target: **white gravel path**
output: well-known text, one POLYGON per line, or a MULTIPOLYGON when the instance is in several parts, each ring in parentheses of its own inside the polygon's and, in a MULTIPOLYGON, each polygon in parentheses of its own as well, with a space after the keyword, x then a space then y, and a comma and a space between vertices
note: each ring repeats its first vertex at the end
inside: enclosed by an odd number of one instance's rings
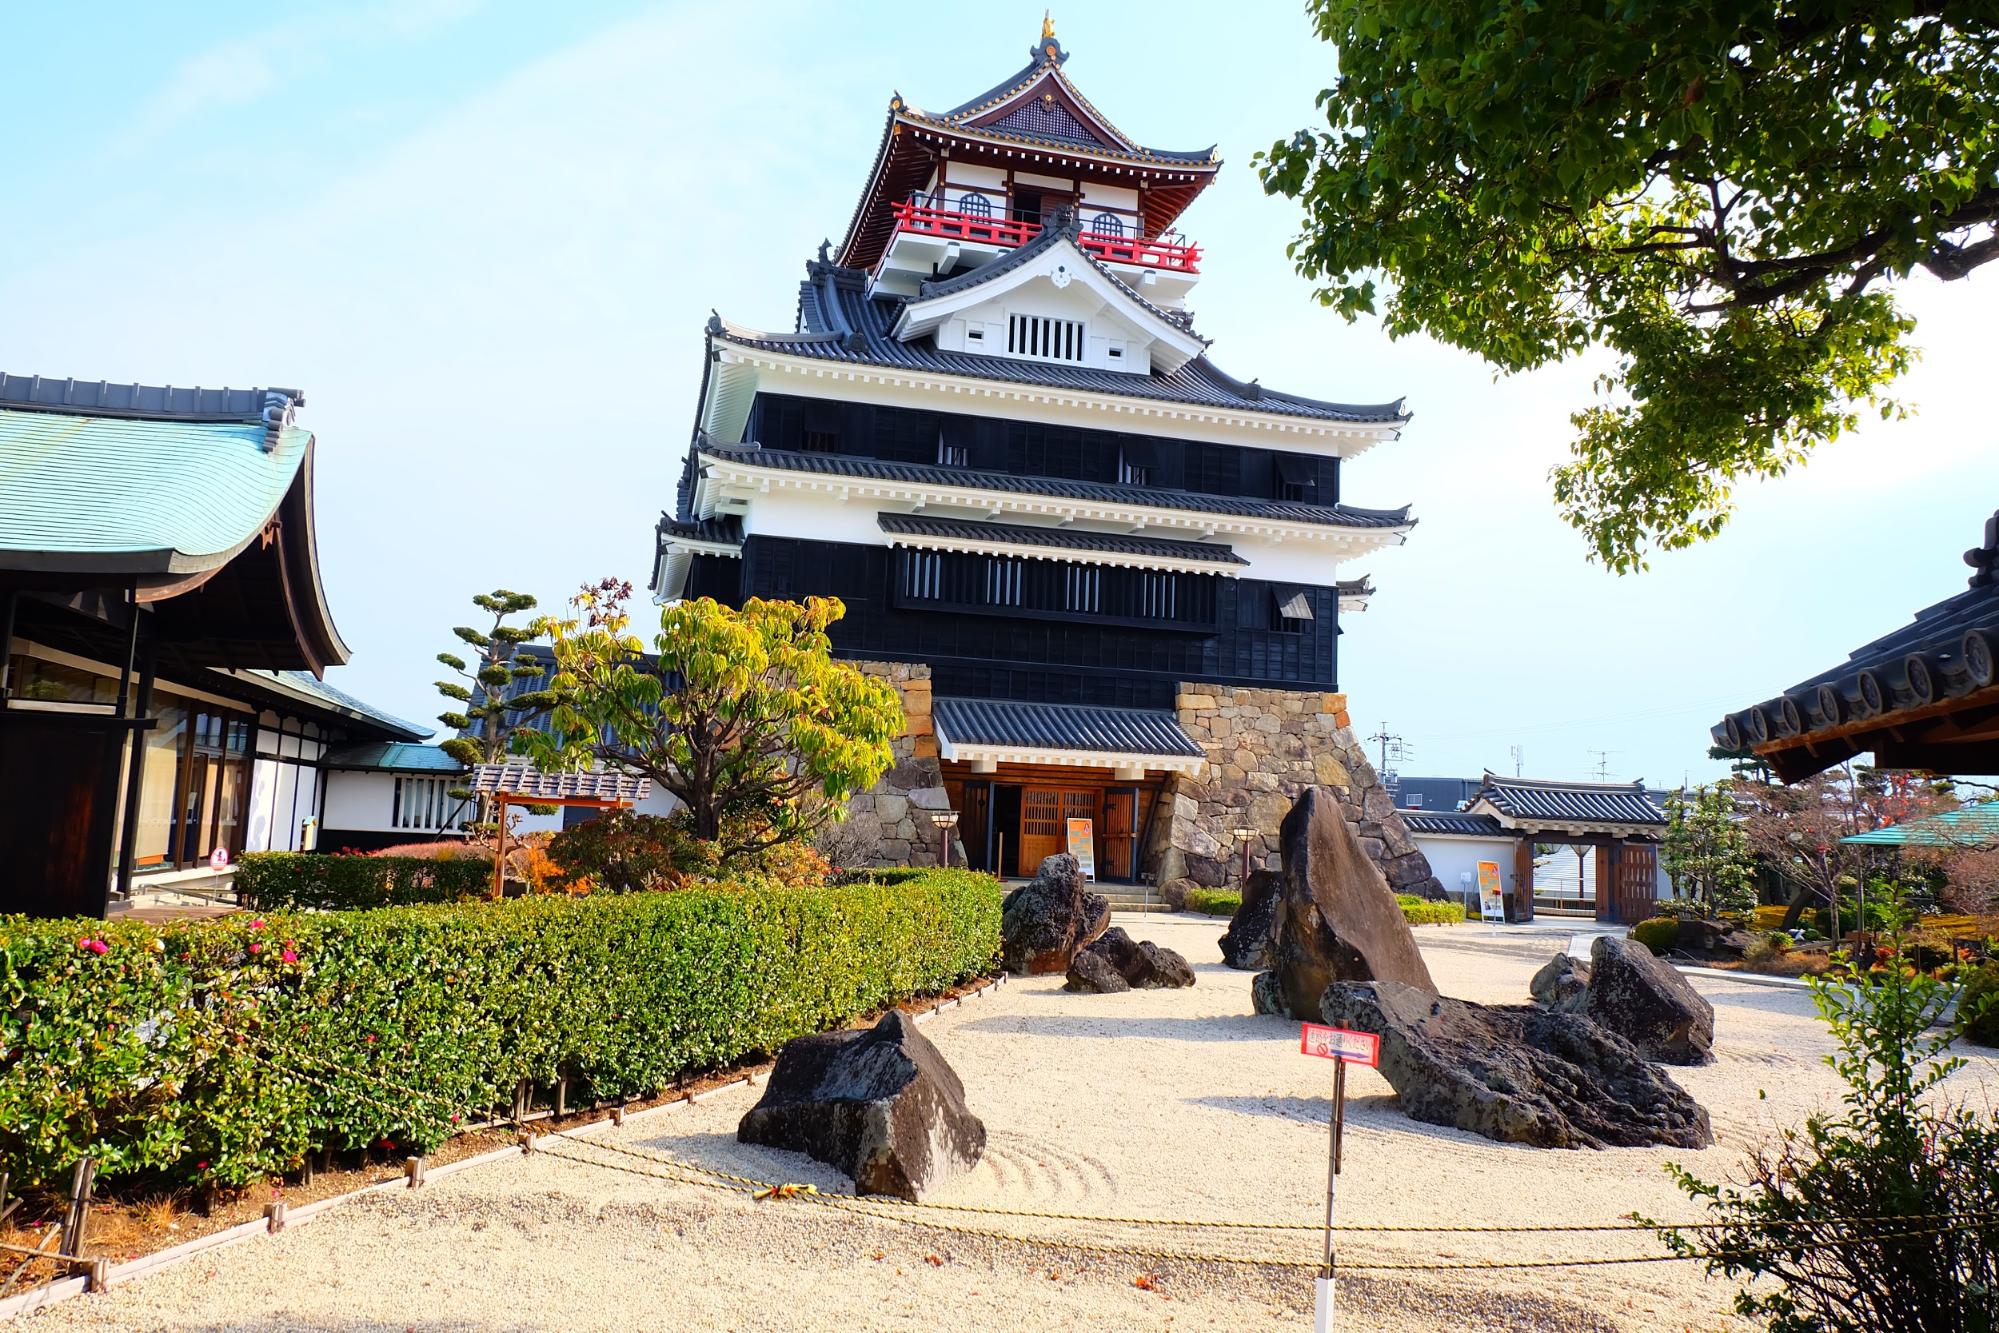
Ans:
MULTIPOLYGON (((482 1329, 897 1330, 1260 1329, 1309 1326, 1310 1273, 1101 1256, 877 1221, 797 1202, 762 1202, 576 1162, 569 1154, 620 1164, 629 1160, 566 1143, 553 1153, 481 1166, 413 1192, 370 1196, 278 1237, 241 1244, 29 1318, 29 1329, 410 1330, 482 1329)), ((1167 916, 1118 918, 1133 934, 1179 949, 1198 965, 1196 988, 1109 996, 1066 995, 1058 978, 1024 979, 940 1015, 924 1028, 957 1068, 993 1142, 985 1162, 937 1196, 944 1201, 1131 1215, 1313 1221, 1322 1203, 1330 1067, 1298 1054, 1295 1024, 1250 1015, 1249 976, 1220 966, 1217 922, 1167 916)), ((1713 977, 1694 982, 1717 1006, 1717 1064, 1673 1073, 1711 1112, 1722 1143, 1709 1151, 1556 1152, 1510 1147, 1406 1120, 1377 1074, 1354 1071, 1340 1213, 1345 1223, 1610 1221, 1633 1210, 1670 1218, 1692 1215, 1660 1167, 1671 1159, 1720 1175, 1755 1141, 1838 1092, 1820 1057, 1830 1048, 1804 994, 1713 977)), ((1723 1313, 1732 1291, 1673 1264, 1503 1275, 1436 1273, 1342 1280, 1342 1330, 1720 1330, 1740 1327, 1723 1313)), ((672 1154, 740 1175, 844 1189, 844 1179, 801 1156, 736 1144, 733 1125, 758 1094, 742 1087, 603 1132, 602 1141, 672 1154)), ((1448 993, 1488 1003, 1521 1001, 1530 972, 1564 941, 1463 927, 1418 932, 1435 977, 1448 993)), ((1564 1257, 1635 1252, 1643 1241, 1604 1237, 1358 1237, 1342 1245, 1347 1262, 1564 1257)), ((1136 1231, 1095 1225, 964 1216, 970 1228, 1155 1247, 1314 1258, 1316 1236, 1136 1231)), ((1981 1055, 1960 1078, 1999 1087, 1999 1063, 1981 1055)))

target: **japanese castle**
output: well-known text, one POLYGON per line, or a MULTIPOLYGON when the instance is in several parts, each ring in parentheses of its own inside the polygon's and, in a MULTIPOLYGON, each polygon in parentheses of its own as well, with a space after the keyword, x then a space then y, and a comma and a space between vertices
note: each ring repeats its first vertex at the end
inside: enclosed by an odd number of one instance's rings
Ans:
MULTIPOLYGON (((921 862, 939 841, 926 814, 952 810, 966 863, 1005 874, 1029 874, 1088 820, 1097 877, 1223 880, 1245 851, 1268 855, 1282 812, 1301 783, 1335 781, 1323 757, 1355 752, 1336 681, 1340 613, 1363 606, 1369 585, 1340 577, 1343 563, 1406 539, 1409 511, 1343 504, 1342 463, 1397 435, 1409 418, 1401 403, 1345 404, 1280 392, 1220 370, 1187 308, 1204 252, 1176 227, 1221 167, 1214 151, 1146 148, 1115 125, 1069 80, 1066 54, 1047 23, 1026 67, 972 100, 939 113, 891 98, 879 149, 843 239, 807 263, 794 330, 759 332, 716 317, 708 323, 697 419, 674 510, 659 523, 653 587, 657 599, 840 596, 848 614, 832 631, 837 652, 895 681, 910 716, 895 772, 853 808, 878 830, 877 858, 921 862)), ((1410 853, 1398 824, 1383 859, 1410 853)))

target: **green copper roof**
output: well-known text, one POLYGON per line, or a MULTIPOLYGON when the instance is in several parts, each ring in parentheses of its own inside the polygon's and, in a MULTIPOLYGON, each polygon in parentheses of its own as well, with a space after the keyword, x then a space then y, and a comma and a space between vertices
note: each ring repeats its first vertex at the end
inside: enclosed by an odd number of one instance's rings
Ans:
POLYGON ((1972 848, 1999 845, 1999 801, 1990 801, 1843 838, 1841 843, 1865 845, 1972 848))
POLYGON ((464 771, 461 764, 437 746, 397 742, 377 742, 344 747, 329 753, 322 762, 327 768, 456 774, 464 771))
POLYGON ((274 428, 239 420, 194 421, 74 414, 58 410, 10 408, 0 403, 0 568, 43 570, 85 569, 198 574, 225 563, 259 534, 291 487, 311 444, 311 432, 289 425, 274 428))

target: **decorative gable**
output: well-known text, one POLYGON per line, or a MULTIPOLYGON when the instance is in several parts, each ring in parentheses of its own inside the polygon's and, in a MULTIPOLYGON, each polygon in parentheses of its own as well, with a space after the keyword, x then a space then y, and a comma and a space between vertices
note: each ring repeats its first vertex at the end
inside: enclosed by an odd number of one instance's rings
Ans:
POLYGON ((1044 91, 1040 96, 1023 103, 987 127, 1037 139, 1063 141, 1089 147, 1117 150, 1124 146, 1093 130, 1050 91, 1044 91))

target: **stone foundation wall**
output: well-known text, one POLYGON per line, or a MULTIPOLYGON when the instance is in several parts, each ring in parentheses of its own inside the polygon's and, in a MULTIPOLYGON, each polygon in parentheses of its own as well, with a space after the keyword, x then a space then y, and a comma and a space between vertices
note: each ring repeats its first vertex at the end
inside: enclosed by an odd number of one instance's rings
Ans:
POLYGON ((1206 754, 1209 764, 1198 777, 1177 774, 1169 788, 1170 811, 1147 854, 1162 887, 1181 876, 1210 887, 1237 882, 1241 876, 1243 840, 1248 842, 1252 868, 1280 869, 1278 829, 1299 793, 1309 784, 1330 788, 1368 851, 1396 891, 1440 898, 1444 892, 1354 735, 1344 694, 1181 684, 1176 701, 1177 721, 1206 754), (1238 827, 1256 830, 1246 841, 1235 836, 1238 827))
MULTIPOLYGON (((852 663, 866 674, 889 681, 901 696, 906 719, 905 731, 892 742, 896 762, 874 787, 849 799, 849 819, 824 829, 818 841, 819 849, 838 867, 937 865, 940 836, 924 812, 951 807, 943 781, 932 720, 930 667, 923 664, 859 661, 852 663)), ((953 833, 953 860, 963 865, 964 849, 953 833)))

